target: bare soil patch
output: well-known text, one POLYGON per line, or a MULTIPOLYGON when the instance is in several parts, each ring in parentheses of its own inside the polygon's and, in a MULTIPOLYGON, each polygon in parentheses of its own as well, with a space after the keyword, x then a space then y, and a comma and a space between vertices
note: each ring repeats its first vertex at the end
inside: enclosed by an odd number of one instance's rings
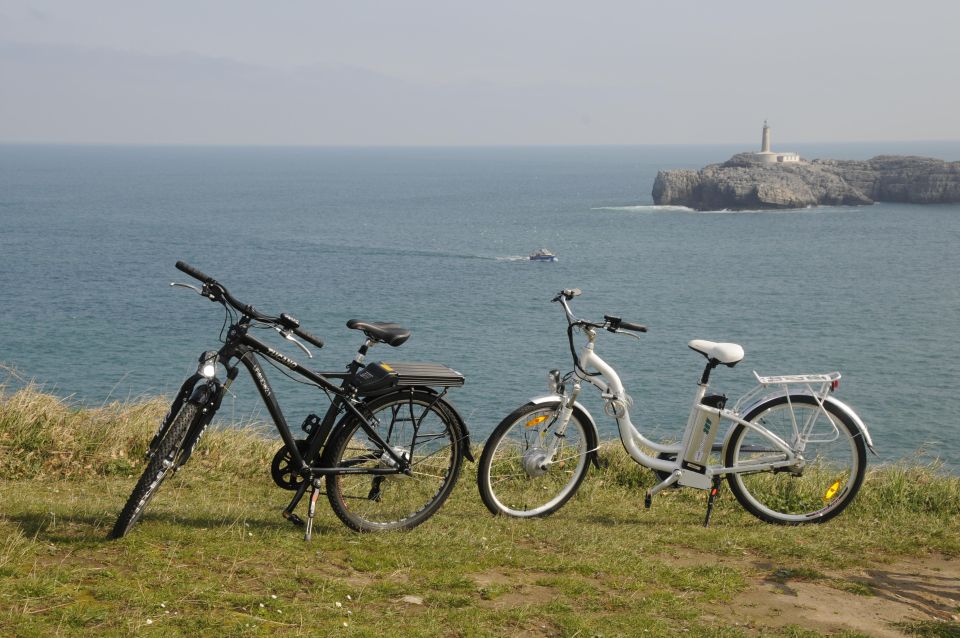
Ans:
POLYGON ((720 606, 712 612, 720 621, 740 626, 761 635, 765 629, 795 625, 825 633, 847 630, 880 637, 899 637, 905 635, 894 623, 924 621, 960 621, 960 560, 941 556, 928 556, 914 559, 902 559, 889 564, 819 575, 795 574, 764 562, 728 560, 723 562, 751 567, 748 578, 750 586, 727 605, 720 606))

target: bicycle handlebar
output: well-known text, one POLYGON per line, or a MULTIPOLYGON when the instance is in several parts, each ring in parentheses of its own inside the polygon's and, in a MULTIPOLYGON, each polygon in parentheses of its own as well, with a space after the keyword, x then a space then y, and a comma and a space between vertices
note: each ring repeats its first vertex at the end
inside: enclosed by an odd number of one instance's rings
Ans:
POLYGON ((258 321, 275 325, 291 331, 296 335, 318 348, 323 348, 324 341, 299 327, 299 320, 283 312, 279 317, 273 317, 259 312, 252 305, 244 304, 230 294, 224 286, 198 269, 182 261, 177 261, 175 265, 177 269, 204 283, 204 294, 214 301, 225 301, 238 311, 258 321))
POLYGON ((594 328, 604 328, 611 332, 615 333, 619 331, 647 332, 648 330, 646 326, 640 324, 624 321, 619 317, 604 315, 604 323, 599 323, 591 322, 579 319, 574 316, 567 302, 582 294, 581 289, 575 288, 573 289, 565 289, 558 293, 551 301, 554 302, 559 302, 562 306, 568 319, 569 324, 594 328))
POLYGON ((615 332, 618 330, 627 330, 637 332, 647 332, 647 328, 643 325, 625 321, 618 317, 604 315, 606 322, 605 326, 608 331, 615 332))
MULTIPOLYGON (((604 328, 612 333, 629 334, 627 331, 647 333, 647 327, 640 324, 624 321, 619 317, 604 315, 604 323, 591 322, 579 319, 573 314, 568 302, 583 293, 579 288, 573 289, 565 289, 558 293, 551 301, 560 303, 568 320, 567 335, 571 354, 573 358, 575 369, 588 376, 598 376, 599 372, 589 372, 581 367, 575 346, 573 333, 575 327, 585 327, 591 329, 597 329, 604 328)), ((635 338, 640 339, 637 335, 631 334, 635 338)))
POLYGON ((295 334, 318 348, 323 348, 324 342, 320 338, 315 336, 308 332, 300 328, 293 329, 294 334, 295 334))
POLYGON ((205 284, 216 283, 214 279, 197 269, 182 261, 177 261, 175 265, 176 268, 205 284))

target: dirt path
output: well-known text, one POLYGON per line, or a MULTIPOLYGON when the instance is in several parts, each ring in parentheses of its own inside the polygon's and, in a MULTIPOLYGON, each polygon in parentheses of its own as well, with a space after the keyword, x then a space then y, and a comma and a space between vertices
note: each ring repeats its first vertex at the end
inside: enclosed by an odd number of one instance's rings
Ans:
POLYGON ((774 566, 760 562, 753 563, 752 586, 713 614, 720 620, 762 633, 764 628, 795 625, 825 633, 849 630, 880 637, 900 637, 905 635, 893 623, 925 621, 960 621, 960 560, 933 556, 870 568, 845 571, 828 575, 794 574, 778 570, 774 566))
MULTIPOLYGON (((747 589, 705 616, 708 621, 711 617, 719 624, 738 626, 751 635, 762 636, 777 628, 793 625, 824 634, 832 634, 845 630, 876 637, 901 637, 908 636, 895 624, 928 621, 960 621, 960 560, 937 556, 898 561, 870 568, 819 572, 808 570, 789 571, 762 560, 724 557, 683 549, 671 555, 658 557, 665 563, 686 567, 707 564, 723 564, 743 573, 748 583, 747 589)), ((557 594, 551 588, 533 585, 538 573, 491 571, 473 576, 480 589, 522 583, 522 588, 481 604, 495 608, 507 608, 536 601, 546 603, 557 594)), ((551 635, 550 631, 534 632, 528 635, 544 636, 551 635)))

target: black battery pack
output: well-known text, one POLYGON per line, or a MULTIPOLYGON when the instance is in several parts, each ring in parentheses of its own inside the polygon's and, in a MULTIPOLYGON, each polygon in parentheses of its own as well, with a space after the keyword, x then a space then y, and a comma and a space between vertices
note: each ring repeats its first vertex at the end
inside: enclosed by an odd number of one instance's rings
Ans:
POLYGON ((355 383, 358 393, 362 396, 378 395, 399 387, 425 386, 430 387, 458 387, 463 385, 465 380, 462 374, 442 364, 426 363, 396 363, 379 362, 369 364, 357 373, 355 383))

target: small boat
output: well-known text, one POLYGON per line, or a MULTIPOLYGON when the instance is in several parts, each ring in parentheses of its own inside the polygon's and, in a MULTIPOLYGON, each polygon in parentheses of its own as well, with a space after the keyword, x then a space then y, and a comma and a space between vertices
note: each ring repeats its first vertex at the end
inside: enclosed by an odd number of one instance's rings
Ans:
POLYGON ((557 256, 545 248, 541 248, 529 255, 529 260, 534 261, 554 262, 558 261, 557 256))

